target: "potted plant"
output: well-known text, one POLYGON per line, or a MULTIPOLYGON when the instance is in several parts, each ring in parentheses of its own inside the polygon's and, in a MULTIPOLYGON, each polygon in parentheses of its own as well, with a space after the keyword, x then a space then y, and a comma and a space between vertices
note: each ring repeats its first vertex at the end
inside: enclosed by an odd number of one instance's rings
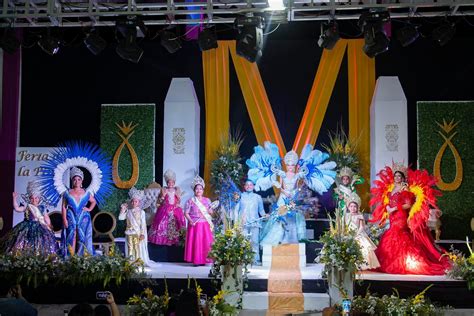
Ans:
POLYGON ((217 233, 214 237, 214 243, 209 254, 209 258, 213 259, 213 264, 211 272, 216 279, 221 280, 221 288, 224 292, 224 300, 231 305, 241 309, 242 303, 243 286, 248 272, 248 266, 253 262, 254 254, 249 240, 243 234, 239 227, 227 228, 224 232, 217 233))

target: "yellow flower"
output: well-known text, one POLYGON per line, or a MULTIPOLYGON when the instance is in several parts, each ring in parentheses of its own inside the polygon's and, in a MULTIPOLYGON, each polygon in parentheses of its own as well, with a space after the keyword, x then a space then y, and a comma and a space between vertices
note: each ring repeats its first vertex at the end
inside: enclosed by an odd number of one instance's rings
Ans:
POLYGON ((149 288, 145 288, 145 291, 144 289, 143 293, 147 298, 151 298, 153 295, 153 293, 151 289, 149 288))

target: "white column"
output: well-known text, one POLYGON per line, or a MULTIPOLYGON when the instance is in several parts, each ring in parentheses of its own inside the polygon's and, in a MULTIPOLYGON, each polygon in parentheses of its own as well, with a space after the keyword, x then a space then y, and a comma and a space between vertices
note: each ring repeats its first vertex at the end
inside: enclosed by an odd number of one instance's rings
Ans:
POLYGON ((372 100, 370 112, 371 152, 371 183, 376 179, 376 175, 385 165, 391 165, 392 161, 408 163, 408 133, 407 110, 407 101, 398 77, 379 77, 377 80, 374 95, 372 100))
POLYGON ((173 78, 165 100, 164 117, 163 168, 163 173, 168 169, 174 170, 177 178, 176 185, 181 187, 185 192, 182 198, 183 203, 192 196, 191 183, 195 175, 199 170, 199 164, 200 116, 200 108, 199 104, 192 81, 188 78, 173 78))

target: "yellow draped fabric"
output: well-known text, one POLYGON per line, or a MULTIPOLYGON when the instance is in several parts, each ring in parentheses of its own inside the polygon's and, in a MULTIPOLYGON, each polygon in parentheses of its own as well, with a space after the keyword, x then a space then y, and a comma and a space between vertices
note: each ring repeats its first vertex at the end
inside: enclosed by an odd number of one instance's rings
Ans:
POLYGON ((299 244, 284 244, 272 247, 272 258, 271 267, 268 279, 269 314, 276 312, 300 312, 304 311, 304 298, 302 290, 302 277, 299 264, 299 244))
POLYGON ((324 50, 317 71, 309 97, 307 102, 305 111, 294 142, 293 148, 296 152, 300 153, 303 148, 306 144, 310 144, 315 145, 333 90, 339 71, 340 67, 347 45, 347 40, 339 40, 335 47, 331 50, 324 50))
POLYGON ((258 68, 256 63, 252 63, 241 57, 236 54, 236 45, 235 41, 229 41, 229 47, 238 78, 246 105, 251 121, 258 143, 263 144, 264 141, 270 141, 279 146, 281 156, 285 154, 286 150, 275 118, 258 68))
POLYGON ((358 191, 361 196, 363 207, 368 208, 370 177, 370 106, 375 86, 375 59, 369 57, 363 52, 362 47, 365 44, 363 39, 350 40, 348 44, 348 66, 349 100, 349 138, 358 140, 358 150, 362 175, 366 181, 358 191))
POLYGON ((205 154, 204 177, 205 181, 208 185, 206 187, 206 194, 209 196, 211 192, 209 184, 211 163, 216 157, 216 152, 223 139, 227 139, 229 130, 229 105, 230 99, 229 90, 229 61, 227 44, 220 42, 218 48, 202 52, 203 71, 204 80, 206 128, 205 141, 205 154))

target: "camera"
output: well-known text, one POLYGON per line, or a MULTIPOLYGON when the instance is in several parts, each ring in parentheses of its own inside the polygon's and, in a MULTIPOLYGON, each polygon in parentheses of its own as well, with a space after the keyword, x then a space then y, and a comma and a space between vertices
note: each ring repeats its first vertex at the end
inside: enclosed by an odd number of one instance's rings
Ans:
POLYGON ((107 291, 97 291, 96 294, 96 300, 106 300, 108 295, 109 295, 109 292, 107 291))

